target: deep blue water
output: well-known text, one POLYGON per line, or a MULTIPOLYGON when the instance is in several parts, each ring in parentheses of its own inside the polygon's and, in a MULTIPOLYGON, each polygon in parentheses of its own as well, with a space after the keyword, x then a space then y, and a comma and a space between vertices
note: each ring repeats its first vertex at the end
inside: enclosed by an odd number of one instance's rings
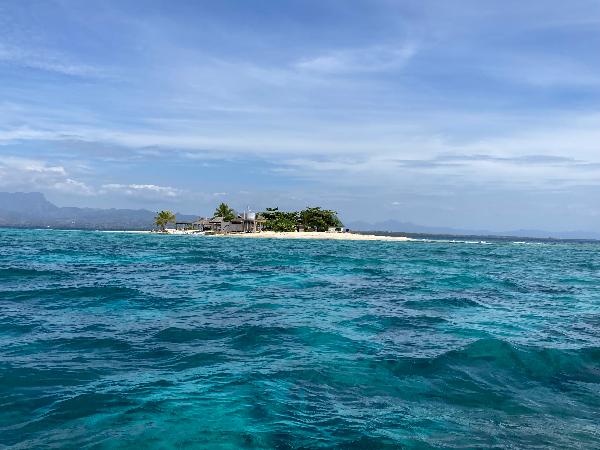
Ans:
POLYGON ((384 242, 289 241, 68 231, 0 229, 0 446, 19 448, 347 448, 600 448, 600 244, 537 243, 384 242))

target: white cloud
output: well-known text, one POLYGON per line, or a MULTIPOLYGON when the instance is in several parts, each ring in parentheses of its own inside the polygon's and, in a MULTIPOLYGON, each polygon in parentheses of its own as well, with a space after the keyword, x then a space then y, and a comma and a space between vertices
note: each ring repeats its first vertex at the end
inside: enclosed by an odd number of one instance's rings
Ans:
MULTIPOLYGON (((90 143, 119 146, 118 153, 129 154, 136 153, 141 158, 155 158, 157 154, 171 154, 175 157, 225 160, 248 154, 257 159, 267 161, 271 170, 299 179, 308 179, 327 184, 371 186, 406 186, 408 180, 422 186, 427 182, 432 186, 450 182, 467 186, 476 183, 492 182, 499 185, 553 187, 579 183, 599 184, 600 143, 600 115, 591 113, 575 117, 556 115, 541 119, 516 116, 512 121, 522 120, 521 126, 515 126, 507 119, 499 122, 500 130, 493 129, 476 136, 462 135, 464 127, 494 122, 494 116, 476 121, 470 117, 447 117, 441 114, 431 118, 438 126, 446 120, 455 120, 457 132, 440 133, 435 131, 434 125, 418 127, 409 123, 398 125, 389 122, 341 123, 320 125, 306 122, 294 130, 273 130, 267 136, 264 130, 241 130, 233 136, 219 135, 219 130, 206 130, 207 135, 196 134, 195 130, 121 131, 108 129, 58 126, 54 133, 28 128, 0 131, 0 141, 9 142, 45 139, 59 140, 75 135, 90 143), (445 158, 449 155, 463 156, 461 160, 445 158), (144 146, 156 146, 145 152, 138 151, 144 146), (312 126, 310 134, 303 129, 312 126), (531 158, 539 154, 546 158, 531 158)), ((31 183, 55 189, 77 189, 64 167, 35 160, 13 159, 11 163, 27 174, 22 176, 22 184, 31 183), (52 172, 55 176, 55 185, 46 180, 52 172)), ((150 184, 105 184, 101 190, 141 198, 176 198, 183 192, 175 187, 150 184)), ((88 149, 83 149, 79 156, 84 158, 88 149)), ((21 182, 12 177, 11 185, 21 182)), ((91 192, 81 187, 80 192, 91 192)))
POLYGON ((106 184, 102 185, 101 193, 110 192, 115 192, 124 194, 129 196, 149 198, 174 198, 183 193, 183 190, 168 186, 162 186, 151 184, 118 184, 115 183, 111 184, 106 184))
POLYGON ((56 182, 52 186, 55 190, 63 192, 81 195, 92 195, 95 193, 93 189, 88 186, 84 183, 70 178, 68 178, 63 181, 56 182))
POLYGON ((15 157, 4 157, 0 159, 0 187, 7 189, 24 190, 28 191, 35 190, 40 190, 44 191, 49 190, 71 193, 81 195, 92 195, 94 192, 92 188, 88 186, 83 182, 76 180, 70 177, 67 171, 63 166, 50 164, 45 161, 35 159, 15 157))
POLYGON ((46 162, 39 160, 24 158, 10 157, 0 159, 0 167, 6 170, 5 175, 9 175, 8 171, 12 171, 13 177, 17 174, 21 175, 25 173, 57 176, 66 176, 66 171, 63 166, 53 165, 48 165, 46 162))

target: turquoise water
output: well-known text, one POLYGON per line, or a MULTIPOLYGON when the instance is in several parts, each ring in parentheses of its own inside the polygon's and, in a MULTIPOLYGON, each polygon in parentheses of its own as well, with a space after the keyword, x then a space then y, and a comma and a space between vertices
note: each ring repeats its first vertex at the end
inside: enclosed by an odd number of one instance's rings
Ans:
POLYGON ((92 232, 0 229, 0 446, 90 448, 345 448, 599 448, 600 436, 600 251, 599 244, 423 242, 355 242, 229 239, 194 236, 169 236, 92 232))

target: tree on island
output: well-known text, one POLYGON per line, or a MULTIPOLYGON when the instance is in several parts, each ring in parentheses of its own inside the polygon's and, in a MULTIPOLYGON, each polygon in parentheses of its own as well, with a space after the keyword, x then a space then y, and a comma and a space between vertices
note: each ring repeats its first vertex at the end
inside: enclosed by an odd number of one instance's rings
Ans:
POLYGON ((224 222, 225 221, 230 221, 234 220, 236 216, 234 210, 226 204, 225 203, 221 203, 216 209, 214 215, 214 217, 223 217, 224 222))
POLYGON ((308 207, 300 212, 300 223, 306 231, 326 231, 331 227, 342 227, 343 225, 338 217, 336 212, 331 210, 325 210, 318 207, 308 207))
POLYGON ((168 210, 164 210, 157 213, 155 217, 155 224, 159 227, 162 232, 165 232, 167 224, 175 222, 176 218, 175 214, 168 210))
POLYGON ((336 211, 322 209, 319 207, 309 207, 299 212, 295 211, 287 212, 281 211, 277 207, 273 208, 268 208, 260 215, 265 219, 265 223, 262 229, 281 232, 288 231, 294 231, 300 227, 307 231, 326 231, 331 227, 342 227, 343 225, 337 216, 336 211))
POLYGON ((287 232, 296 231, 299 220, 299 213, 294 211, 288 212, 279 211, 278 207, 273 208, 268 208, 261 214, 262 218, 266 221, 263 227, 266 230, 281 232, 287 232))

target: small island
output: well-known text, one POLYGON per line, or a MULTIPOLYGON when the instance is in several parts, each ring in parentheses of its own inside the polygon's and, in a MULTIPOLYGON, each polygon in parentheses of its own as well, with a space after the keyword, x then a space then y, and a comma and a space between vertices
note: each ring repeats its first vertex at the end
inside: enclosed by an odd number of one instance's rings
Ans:
POLYGON ((373 235, 353 233, 345 227, 339 218, 336 211, 315 207, 308 207, 300 211, 282 211, 277 207, 272 207, 260 212, 254 212, 248 209, 239 213, 225 203, 221 203, 216 209, 212 217, 208 218, 200 217, 194 221, 177 221, 176 215, 172 211, 165 210, 158 212, 155 218, 156 228, 151 231, 166 234, 197 234, 209 236, 229 237, 303 239, 371 240, 382 240, 403 241, 410 240, 405 237, 377 236, 373 235))

